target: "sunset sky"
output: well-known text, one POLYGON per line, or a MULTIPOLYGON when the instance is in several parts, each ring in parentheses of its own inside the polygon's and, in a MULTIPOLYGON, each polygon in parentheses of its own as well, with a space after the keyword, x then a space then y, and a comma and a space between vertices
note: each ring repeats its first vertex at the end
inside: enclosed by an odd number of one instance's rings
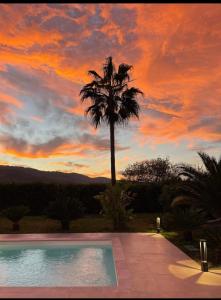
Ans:
POLYGON ((118 127, 116 131, 116 165, 118 173, 131 163, 138 161, 159 157, 169 157, 172 162, 188 162, 195 165, 200 162, 196 151, 203 150, 216 157, 220 157, 221 137, 221 4, 0 4, 0 138, 0 164, 31 167, 43 170, 52 170, 81 173, 92 177, 99 176, 110 176, 109 129, 104 126, 95 130, 83 113, 86 107, 80 101, 79 92, 83 85, 91 80, 87 72, 92 69, 100 73, 106 57, 112 56, 115 64, 125 63, 133 65, 132 76, 134 86, 140 88, 144 93, 144 97, 139 98, 141 109, 139 121, 134 118, 126 128, 118 127))

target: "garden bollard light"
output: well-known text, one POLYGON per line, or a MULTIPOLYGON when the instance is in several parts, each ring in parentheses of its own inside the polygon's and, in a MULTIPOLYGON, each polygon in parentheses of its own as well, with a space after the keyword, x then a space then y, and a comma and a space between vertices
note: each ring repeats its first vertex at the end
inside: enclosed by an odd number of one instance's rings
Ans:
POLYGON ((156 218, 157 228, 157 233, 160 233, 160 217, 158 217, 156 218))
POLYGON ((201 265, 201 270, 204 272, 208 272, 208 268, 207 255, 207 244, 205 239, 201 239, 200 242, 200 249, 201 265))

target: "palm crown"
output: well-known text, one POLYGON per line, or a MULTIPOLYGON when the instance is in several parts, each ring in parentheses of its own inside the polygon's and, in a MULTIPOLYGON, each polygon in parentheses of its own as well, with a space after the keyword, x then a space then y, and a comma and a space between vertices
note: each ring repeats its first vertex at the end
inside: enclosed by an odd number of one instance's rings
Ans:
POLYGON ((128 84, 130 81, 130 77, 128 73, 131 70, 132 66, 127 64, 120 64, 116 73, 115 67, 112 61, 112 57, 108 57, 103 67, 103 76, 100 76, 96 71, 90 70, 88 73, 93 76, 93 80, 89 83, 84 86, 80 92, 81 97, 82 101, 89 98, 91 99, 91 104, 85 112, 91 117, 92 122, 96 128, 99 126, 102 121, 109 125, 110 123, 123 124, 127 123, 130 117, 134 116, 138 118, 139 114, 140 107, 136 100, 137 95, 143 93, 138 89, 133 87, 129 88, 128 84))

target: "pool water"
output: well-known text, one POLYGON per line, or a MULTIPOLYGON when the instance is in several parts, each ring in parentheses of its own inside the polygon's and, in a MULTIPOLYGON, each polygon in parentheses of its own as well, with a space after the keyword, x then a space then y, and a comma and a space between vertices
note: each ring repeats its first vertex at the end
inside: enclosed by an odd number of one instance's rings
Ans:
POLYGON ((75 242, 29 242, 23 243, 13 242, 5 243, 0 243, 0 286, 21 286, 25 287, 32 286, 52 286, 56 287, 63 286, 69 287, 80 286, 115 286, 117 283, 111 243, 75 242))

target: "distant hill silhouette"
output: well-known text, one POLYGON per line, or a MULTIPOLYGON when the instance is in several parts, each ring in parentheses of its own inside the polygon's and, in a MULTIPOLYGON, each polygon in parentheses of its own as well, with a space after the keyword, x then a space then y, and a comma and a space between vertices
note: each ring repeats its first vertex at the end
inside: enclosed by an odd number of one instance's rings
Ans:
POLYGON ((111 180, 105 177, 100 177, 92 178, 85 175, 80 174, 76 173, 67 173, 52 171, 41 171, 36 169, 23 167, 11 166, 6 166, 0 165, 0 183, 32 183, 36 182, 49 183, 74 184, 83 183, 109 183, 111 180))

